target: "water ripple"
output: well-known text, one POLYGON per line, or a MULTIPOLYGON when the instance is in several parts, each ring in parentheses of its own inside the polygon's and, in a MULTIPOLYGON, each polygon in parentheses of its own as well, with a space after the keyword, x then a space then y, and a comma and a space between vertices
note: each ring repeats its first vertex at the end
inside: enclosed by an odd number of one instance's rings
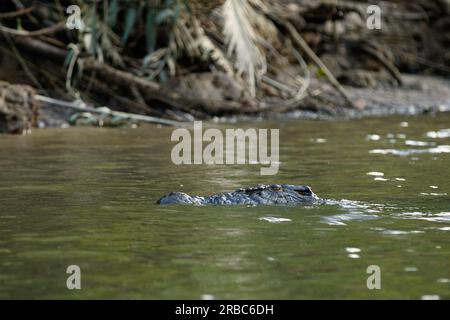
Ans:
POLYGON ((266 221, 270 223, 277 223, 286 222, 290 222, 293 220, 286 218, 270 217, 270 216, 268 217, 263 217, 259 218, 259 220, 264 221, 266 221))
POLYGON ((397 217, 403 219, 422 220, 434 222, 446 223, 450 223, 450 212, 443 212, 437 213, 425 212, 427 213, 421 212, 407 212, 397 215, 397 217))
POLYGON ((450 129, 441 129, 443 130, 435 131, 430 131, 426 133, 427 137, 435 139, 438 138, 449 138, 450 136, 450 129))
POLYGON ((377 219, 380 218, 376 215, 372 215, 361 213, 347 213, 343 214, 339 214, 331 216, 323 217, 324 224, 325 223, 329 225, 346 225, 345 221, 346 222, 353 221, 364 221, 377 219))
POLYGON ((421 154, 426 153, 435 154, 446 153, 450 153, 450 145, 439 145, 439 146, 431 148, 423 149, 407 149, 403 150, 395 149, 374 149, 369 151, 369 153, 374 154, 379 154, 386 155, 390 154, 400 156, 408 156, 414 154, 421 154))

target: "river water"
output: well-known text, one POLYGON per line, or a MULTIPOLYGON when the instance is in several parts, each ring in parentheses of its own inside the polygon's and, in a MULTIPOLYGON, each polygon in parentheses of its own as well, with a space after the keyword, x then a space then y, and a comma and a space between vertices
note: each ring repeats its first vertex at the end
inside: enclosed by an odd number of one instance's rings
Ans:
POLYGON ((259 165, 173 165, 170 156, 174 143, 169 140, 173 128, 146 126, 135 129, 110 129, 84 128, 39 130, 28 136, 0 136, 0 298, 71 298, 230 299, 373 298, 450 299, 450 131, 450 113, 434 116, 381 118, 331 122, 320 121, 266 122, 214 125, 220 128, 280 128, 280 169, 276 176, 261 176, 259 165), (255 206, 159 206, 154 203, 168 191, 184 191, 195 195, 228 191, 258 183, 309 184, 319 197, 337 200, 335 204, 300 207, 255 206), (81 270, 81 290, 68 290, 66 285, 68 265, 78 265, 81 270), (374 265, 380 269, 381 289, 369 290, 367 268, 374 265))

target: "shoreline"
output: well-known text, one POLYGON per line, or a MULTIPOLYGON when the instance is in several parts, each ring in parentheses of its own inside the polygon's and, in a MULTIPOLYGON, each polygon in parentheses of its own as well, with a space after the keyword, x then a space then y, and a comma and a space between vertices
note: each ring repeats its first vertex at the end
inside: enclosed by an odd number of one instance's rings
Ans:
MULTIPOLYGON (((219 117, 213 116, 200 120, 224 123, 247 121, 275 120, 279 121, 294 120, 320 120, 333 121, 377 117, 386 117, 398 115, 413 116, 430 113, 450 112, 450 80, 442 77, 418 75, 403 75, 405 86, 394 88, 390 87, 368 88, 345 87, 353 99, 363 99, 367 106, 360 110, 344 108, 339 107, 340 99, 333 90, 321 82, 316 85, 321 86, 328 99, 337 101, 336 106, 322 106, 322 109, 315 110, 313 105, 310 110, 300 109, 283 112, 265 112, 252 115, 244 115, 238 114, 219 117)), ((50 106, 43 104, 40 109, 38 120, 38 128, 47 128, 70 127, 69 118, 76 113, 67 109, 50 106)), ((191 121, 180 122, 185 124, 191 121)))
MULTIPOLYGON (((174 25, 170 32, 165 24, 153 24, 146 13, 153 10, 143 3, 135 25, 124 33, 124 14, 132 7, 124 4, 117 9, 117 20, 93 32, 82 29, 69 29, 55 7, 36 6, 30 9, 35 20, 46 21, 37 25, 29 15, 16 15, 10 6, 0 4, 0 10, 6 17, 0 32, 0 72, 0 133, 22 133, 34 128, 86 125, 111 126, 136 125, 136 121, 177 125, 197 120, 227 121, 269 119, 317 119, 330 120, 397 115, 412 115, 450 110, 450 56, 447 49, 449 41, 450 6, 447 0, 419 1, 416 6, 394 1, 340 1, 321 1, 313 3, 297 0, 246 4, 246 14, 241 18, 248 22, 249 28, 236 28, 234 13, 223 14, 228 7, 221 0, 203 11, 196 1, 175 5, 181 13, 179 20, 165 22, 174 25), (48 107, 32 97, 41 96, 54 105, 48 107), (380 13, 375 16, 366 11, 371 6, 378 8, 380 13), (24 30, 16 30, 20 17, 24 30), (91 107, 80 111, 80 105, 91 107), (370 24, 375 18, 377 26, 370 24)), ((86 14, 80 17, 88 22, 87 11, 100 18, 109 13, 106 8, 93 6, 87 1, 79 9, 86 14)))

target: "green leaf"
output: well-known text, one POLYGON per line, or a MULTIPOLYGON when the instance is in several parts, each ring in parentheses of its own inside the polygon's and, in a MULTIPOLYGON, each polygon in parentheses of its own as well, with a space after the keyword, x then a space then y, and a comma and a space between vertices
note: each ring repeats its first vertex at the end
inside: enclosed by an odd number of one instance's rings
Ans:
POLYGON ((171 6, 177 2, 177 0, 165 0, 164 2, 164 6, 166 7, 170 7, 171 6))
POLYGON ((112 0, 112 1, 109 8, 108 17, 108 24, 112 27, 116 26, 117 18, 120 8, 119 5, 119 0, 112 0))
POLYGON ((22 26, 22 22, 21 18, 17 18, 17 25, 16 29, 19 30, 24 30, 22 26))
POLYGON ((146 21, 146 35, 145 33, 146 38, 147 50, 149 54, 153 52, 155 50, 156 42, 156 17, 157 13, 155 9, 149 9, 147 14, 146 21))
POLYGON ((64 63, 64 67, 68 67, 70 63, 70 62, 72 59, 74 54, 74 50, 73 49, 69 49, 69 50, 65 58, 64 63))
POLYGON ((127 10, 125 21, 124 30, 122 37, 122 42, 125 44, 127 41, 134 28, 137 18, 138 9, 133 7, 127 10))
POLYGON ((163 9, 156 17, 156 24, 160 25, 162 23, 170 18, 172 18, 175 16, 175 12, 171 9, 163 9))
POLYGON ((92 10, 91 21, 91 28, 92 36, 91 41, 90 48, 89 48, 92 54, 96 54, 95 53, 97 50, 97 31, 98 33, 97 26, 97 13, 96 15, 97 9, 97 5, 95 2, 91 9, 92 10))
POLYGON ((167 82, 168 78, 167 72, 164 70, 162 70, 159 75, 160 82, 165 83, 163 82, 167 82))
POLYGON ((326 78, 326 74, 324 70, 322 68, 318 68, 316 73, 316 77, 319 79, 326 78))

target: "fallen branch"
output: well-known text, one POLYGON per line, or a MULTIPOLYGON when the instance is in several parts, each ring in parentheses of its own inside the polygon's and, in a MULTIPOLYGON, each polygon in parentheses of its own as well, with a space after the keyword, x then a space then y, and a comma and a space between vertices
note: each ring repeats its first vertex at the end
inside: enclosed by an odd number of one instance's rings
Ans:
POLYGON ((5 12, 0 13, 0 18, 14 18, 22 15, 27 14, 34 10, 36 8, 33 6, 26 8, 10 12, 5 12))
POLYGON ((0 25, 0 32, 10 34, 16 36, 20 36, 27 37, 44 35, 51 34, 63 30, 65 26, 65 23, 66 22, 62 21, 58 23, 49 27, 41 29, 34 31, 18 30, 6 27, 1 24, 0 25))
POLYGON ((177 126, 182 126, 182 123, 180 122, 149 116, 129 113, 125 112, 114 111, 106 108, 104 109, 98 109, 90 106, 82 105, 74 102, 70 102, 56 99, 40 95, 34 95, 35 100, 55 106, 67 108, 79 111, 88 112, 105 115, 115 116, 138 121, 142 122, 155 123, 164 125, 177 126))
POLYGON ((420 56, 405 52, 401 52, 401 54, 410 58, 415 59, 417 63, 430 68, 433 70, 445 73, 450 75, 450 67, 447 66, 439 63, 437 63, 421 57, 420 56))
MULTIPOLYGON (((157 83, 134 75, 128 72, 116 69, 106 64, 100 62, 92 58, 80 59, 84 70, 94 72, 105 81, 113 83, 121 87, 128 89, 133 86, 139 89, 148 99, 160 102, 172 109, 179 110, 190 113, 206 112, 208 114, 218 115, 230 113, 244 113, 251 114, 260 111, 259 106, 250 103, 246 104, 240 102, 219 100, 220 101, 189 98, 164 88, 157 83)), ((38 53, 44 57, 50 57, 55 60, 60 62, 64 61, 68 51, 35 38, 18 36, 7 34, 3 34, 4 38, 8 37, 17 44, 34 53, 38 53)))
POLYGON ((173 108, 189 112, 193 110, 200 110, 205 111, 210 114, 217 115, 227 113, 255 113, 261 110, 258 105, 249 103, 248 105, 235 101, 198 99, 185 96, 161 86, 157 83, 134 75, 128 72, 116 69, 106 64, 97 61, 92 58, 82 59, 83 70, 95 72, 105 80, 126 88, 134 86, 137 88, 149 99, 161 102, 173 108))
POLYGON ((379 52, 375 49, 368 45, 363 45, 359 48, 363 51, 370 55, 379 61, 388 71, 394 78, 398 83, 400 86, 404 83, 402 79, 401 74, 397 67, 379 52))
POLYGON ((36 38, 27 37, 19 36, 7 33, 3 33, 0 31, 1 36, 0 39, 6 39, 10 39, 16 44, 24 48, 25 49, 34 53, 38 53, 47 58, 56 58, 57 60, 64 61, 68 51, 64 49, 55 46, 47 43, 36 38))

